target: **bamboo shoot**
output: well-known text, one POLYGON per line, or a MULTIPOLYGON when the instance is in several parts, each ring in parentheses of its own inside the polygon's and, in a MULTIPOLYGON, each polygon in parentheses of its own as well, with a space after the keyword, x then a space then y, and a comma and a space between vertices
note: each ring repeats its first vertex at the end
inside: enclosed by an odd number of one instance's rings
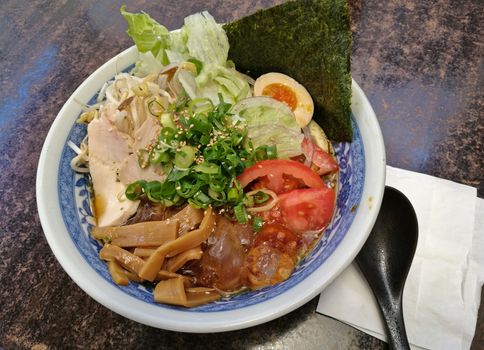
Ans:
POLYGON ((179 226, 179 221, 174 219, 167 219, 169 220, 159 221, 144 222, 123 226, 93 227, 91 234, 97 239, 108 241, 112 244, 121 247, 142 247, 159 246, 169 241, 176 239, 179 226))

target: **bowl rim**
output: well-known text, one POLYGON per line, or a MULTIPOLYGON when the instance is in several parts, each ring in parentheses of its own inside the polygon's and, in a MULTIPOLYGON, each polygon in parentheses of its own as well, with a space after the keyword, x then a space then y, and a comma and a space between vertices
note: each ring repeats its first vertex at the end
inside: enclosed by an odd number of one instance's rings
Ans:
POLYGON ((85 260, 70 237, 61 214, 58 192, 58 169, 62 151, 71 127, 81 110, 80 101, 86 103, 99 88, 116 74, 135 62, 138 56, 136 47, 132 46, 109 60, 83 81, 62 107, 49 130, 42 149, 37 169, 36 188, 37 205, 40 221, 46 238, 51 249, 62 267, 81 289, 101 304, 121 315, 146 325, 168 330, 197 333, 209 333, 235 330, 254 326, 277 318, 299 307, 316 296, 338 276, 354 259, 366 240, 378 214, 384 192, 386 159, 382 133, 375 114, 366 96, 356 82, 352 79, 352 111, 361 134, 365 155, 365 171, 364 182, 360 204, 356 210, 354 219, 348 231, 333 253, 310 275, 295 286, 281 294, 263 302, 239 309, 203 313, 161 308, 151 305, 125 293, 103 279, 85 260))

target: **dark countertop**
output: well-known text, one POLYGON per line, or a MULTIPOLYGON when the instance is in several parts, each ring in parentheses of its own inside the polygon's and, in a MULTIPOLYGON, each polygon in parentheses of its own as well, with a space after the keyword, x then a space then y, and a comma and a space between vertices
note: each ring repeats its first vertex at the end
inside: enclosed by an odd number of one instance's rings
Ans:
MULTIPOLYGON (((285 316, 266 324, 244 330, 212 335, 196 335, 159 330, 125 319, 97 303, 76 286, 57 262, 44 237, 37 213, 35 198, 36 169, 43 141, 58 111, 77 86, 105 61, 131 45, 131 41, 124 33, 127 27, 119 13, 120 1, 6 1, 0 3, 0 79, 2 91, 0 100, 0 347, 41 349, 54 348, 201 348, 228 349, 252 348, 263 349, 383 349, 382 343, 339 322, 315 313, 317 298, 285 316)), ((482 39, 484 35, 482 23, 483 7, 479 0, 403 1, 351 0, 354 35, 352 74, 368 96, 380 121, 385 139, 388 164, 441 177, 477 187, 479 196, 484 198, 484 147, 482 39)), ((181 1, 138 1, 136 5, 128 5, 131 11, 145 10, 170 29, 179 28, 185 15, 208 9, 218 21, 229 21, 281 1, 211 1, 197 2, 181 1)), ((484 342, 484 311, 482 306, 472 349, 482 349, 484 342)))

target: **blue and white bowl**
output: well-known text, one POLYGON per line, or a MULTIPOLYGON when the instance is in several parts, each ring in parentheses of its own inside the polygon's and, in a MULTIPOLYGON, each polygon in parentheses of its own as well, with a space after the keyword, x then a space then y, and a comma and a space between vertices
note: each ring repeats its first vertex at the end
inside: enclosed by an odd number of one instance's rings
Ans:
POLYGON ((75 153, 66 145, 69 139, 78 145, 87 132, 85 126, 74 123, 82 111, 79 102, 86 103, 92 102, 102 85, 116 74, 132 65, 137 60, 137 49, 132 47, 107 62, 81 84, 59 112, 47 136, 40 158, 36 183, 38 210, 45 235, 52 250, 64 269, 83 290, 100 303, 123 316, 154 327, 185 332, 218 332, 244 328, 262 323, 283 315, 300 306, 317 295, 350 264, 364 243, 375 221, 383 196, 385 173, 385 155, 382 135, 375 115, 363 92, 353 80, 352 117, 354 138, 352 143, 333 143, 340 167, 340 184, 337 196, 337 208, 332 222, 321 239, 312 251, 300 264, 289 279, 276 285, 191 309, 154 303, 152 290, 140 284, 132 283, 128 286, 119 286, 113 283, 106 264, 97 257, 101 246, 88 233, 93 221, 90 209, 87 178, 72 171, 69 163, 75 153))

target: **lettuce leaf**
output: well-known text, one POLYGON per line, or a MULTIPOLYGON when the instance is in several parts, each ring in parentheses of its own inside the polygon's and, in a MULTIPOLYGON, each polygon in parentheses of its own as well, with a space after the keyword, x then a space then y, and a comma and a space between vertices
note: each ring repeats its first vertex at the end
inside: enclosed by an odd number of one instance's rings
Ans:
POLYGON ((266 145, 270 146, 275 145, 277 149, 278 158, 290 158, 302 154, 301 144, 303 140, 304 136, 299 126, 293 113, 285 104, 268 97, 250 97, 242 100, 233 106, 230 112, 234 114, 235 121, 239 118, 245 122, 248 128, 248 136, 255 147, 266 145))
POLYGON ((153 19, 146 13, 133 14, 126 11, 126 6, 124 5, 119 9, 128 24, 128 29, 127 33, 133 40, 138 49, 139 52, 144 53, 150 51, 161 63, 165 65, 169 63, 164 50, 169 46, 170 40, 170 32, 163 26, 153 19))
POLYGON ((152 51, 148 51, 144 53, 140 52, 139 55, 139 60, 137 61, 132 73, 136 76, 140 77, 144 77, 150 74, 157 74, 161 70, 163 66, 159 60, 154 57, 152 51))
POLYGON ((184 25, 182 29, 186 34, 187 38, 187 47, 189 52, 192 57, 197 59, 204 63, 204 67, 210 69, 214 69, 210 66, 225 65, 227 60, 229 48, 228 39, 221 25, 217 23, 211 15, 206 11, 191 15, 185 18, 184 25))
POLYGON ((250 96, 250 89, 247 81, 240 73, 233 69, 227 67, 227 61, 229 46, 227 37, 221 25, 217 23, 214 19, 207 11, 186 17, 181 31, 185 33, 187 40, 186 44, 188 49, 189 55, 203 63, 203 67, 200 73, 195 79, 198 97, 205 97, 209 98, 216 104, 220 103, 218 94, 221 93, 225 102, 234 103, 240 99, 250 96))
POLYGON ((124 5, 119 10, 128 23, 128 34, 134 41, 140 53, 140 58, 135 67, 134 74, 142 76, 152 73, 171 63, 180 63, 193 60, 201 63, 201 70, 194 78, 185 74, 179 75, 181 84, 191 98, 204 97, 210 98, 215 105, 219 103, 219 93, 223 96, 225 102, 234 103, 243 98, 251 96, 251 92, 247 78, 235 70, 227 61, 229 46, 228 38, 224 30, 208 12, 197 13, 186 17, 182 28, 178 31, 170 32, 147 14, 143 12, 136 14, 127 12, 124 5), (155 61, 161 62, 162 67, 158 66, 155 61))

